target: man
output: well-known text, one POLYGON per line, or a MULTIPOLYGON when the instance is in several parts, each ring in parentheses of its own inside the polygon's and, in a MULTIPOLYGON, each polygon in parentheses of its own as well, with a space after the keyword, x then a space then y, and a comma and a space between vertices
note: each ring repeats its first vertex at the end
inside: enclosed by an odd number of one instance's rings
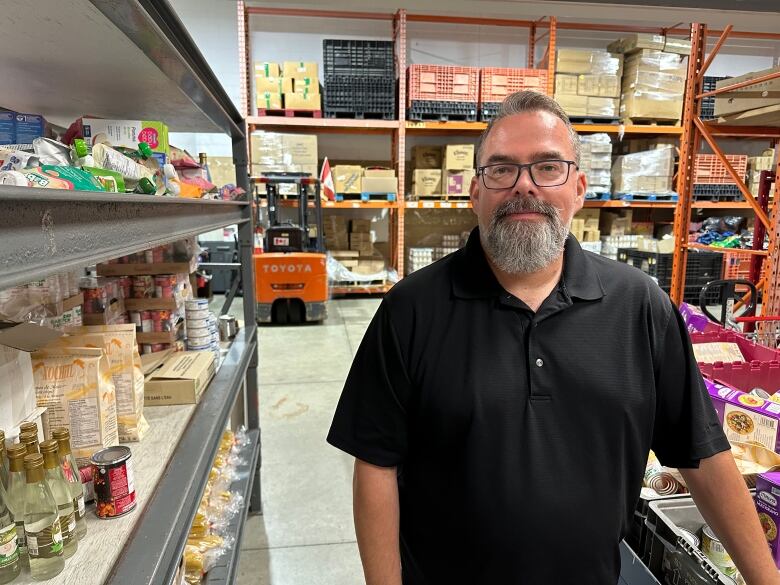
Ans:
POLYGON ((387 295, 369 327, 351 369, 327 440, 355 457, 354 516, 367 585, 615 584, 620 571, 619 543, 628 530, 651 447, 666 466, 679 467, 703 515, 728 548, 749 585, 780 584, 747 489, 736 468, 694 360, 683 322, 670 300, 649 277, 632 268, 583 251, 567 230, 573 216, 583 205, 587 179, 578 169, 579 141, 564 112, 550 97, 522 91, 507 98, 497 119, 485 130, 477 152, 478 173, 469 190, 478 223, 465 248, 406 278, 387 295))

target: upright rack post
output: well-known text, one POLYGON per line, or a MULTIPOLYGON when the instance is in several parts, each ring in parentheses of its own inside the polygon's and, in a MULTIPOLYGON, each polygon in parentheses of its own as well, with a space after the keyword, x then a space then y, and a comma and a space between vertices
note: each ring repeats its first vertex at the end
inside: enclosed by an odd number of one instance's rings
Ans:
POLYGON ((393 37, 396 49, 396 60, 398 77, 398 128, 393 131, 393 155, 398 181, 398 207, 395 211, 396 217, 395 225, 396 231, 395 266, 400 278, 404 274, 405 250, 404 232, 405 204, 405 189, 406 181, 405 176, 406 144, 406 103, 407 81, 406 75, 407 61, 407 14, 405 9, 399 9, 393 20, 393 37))

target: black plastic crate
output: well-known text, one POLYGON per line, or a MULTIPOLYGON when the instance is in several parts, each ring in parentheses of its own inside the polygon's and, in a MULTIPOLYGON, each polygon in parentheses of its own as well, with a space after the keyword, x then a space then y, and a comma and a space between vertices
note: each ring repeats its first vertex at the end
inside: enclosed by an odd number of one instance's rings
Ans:
MULTIPOLYGON (((701 99, 701 110, 700 117, 704 120, 715 118, 714 110, 715 100, 715 96, 709 96, 701 99)), ((731 78, 729 77, 704 76, 703 81, 703 92, 714 91, 716 88, 716 82, 731 78)))
POLYGON ((395 119, 396 107, 396 81, 386 78, 366 78, 355 76, 340 76, 328 78, 325 82, 323 93, 323 109, 327 117, 342 117, 395 119))
POLYGON ((422 100, 412 100, 411 104, 407 108, 407 119, 413 121, 449 121, 453 120, 466 121, 477 121, 477 104, 473 102, 436 101, 422 100))
POLYGON ((743 195, 736 184, 704 184, 698 183, 693 185, 693 195, 695 200, 711 200, 718 201, 722 200, 737 201, 743 199, 743 195))
POLYGON ((376 41, 341 39, 323 39, 323 57, 325 77, 358 75, 366 77, 382 77, 395 78, 394 45, 392 41, 376 41))
POLYGON ((480 104, 479 109, 479 120, 485 122, 489 122, 493 120, 498 114, 500 110, 501 104, 500 102, 485 102, 480 104))

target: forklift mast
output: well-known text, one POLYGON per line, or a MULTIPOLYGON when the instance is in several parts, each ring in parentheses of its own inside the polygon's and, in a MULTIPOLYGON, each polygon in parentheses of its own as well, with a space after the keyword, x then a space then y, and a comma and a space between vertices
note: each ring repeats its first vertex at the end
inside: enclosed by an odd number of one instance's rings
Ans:
POLYGON ((269 227, 266 231, 266 252, 306 252, 325 253, 323 233, 322 210, 320 198, 320 181, 307 173, 264 173, 261 182, 265 184, 268 207, 269 227), (297 224, 288 221, 282 222, 279 216, 278 202, 280 198, 279 187, 287 184, 295 185, 298 213, 297 224), (309 198, 310 186, 313 191, 313 202, 309 198), (315 236, 311 236, 312 227, 315 231, 315 236), (314 203, 311 208, 308 203, 314 203))

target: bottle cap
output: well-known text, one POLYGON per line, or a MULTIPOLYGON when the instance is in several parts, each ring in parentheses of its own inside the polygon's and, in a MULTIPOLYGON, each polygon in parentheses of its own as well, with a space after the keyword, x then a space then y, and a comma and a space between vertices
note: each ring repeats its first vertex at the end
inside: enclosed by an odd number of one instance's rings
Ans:
POLYGON ((20 433, 33 432, 37 434, 38 428, 36 423, 30 421, 21 423, 20 427, 20 433))
POLYGON ((85 157, 89 154, 89 150, 86 143, 84 139, 76 138, 73 142, 73 147, 76 154, 79 158, 85 157))
POLYGON ((151 148, 148 143, 144 142, 138 142, 138 150, 144 158, 150 158, 153 156, 153 152, 151 148))
POLYGON ((57 452, 59 447, 57 441, 53 439, 47 440, 40 443, 40 450, 41 454, 45 454, 51 452, 57 452))

